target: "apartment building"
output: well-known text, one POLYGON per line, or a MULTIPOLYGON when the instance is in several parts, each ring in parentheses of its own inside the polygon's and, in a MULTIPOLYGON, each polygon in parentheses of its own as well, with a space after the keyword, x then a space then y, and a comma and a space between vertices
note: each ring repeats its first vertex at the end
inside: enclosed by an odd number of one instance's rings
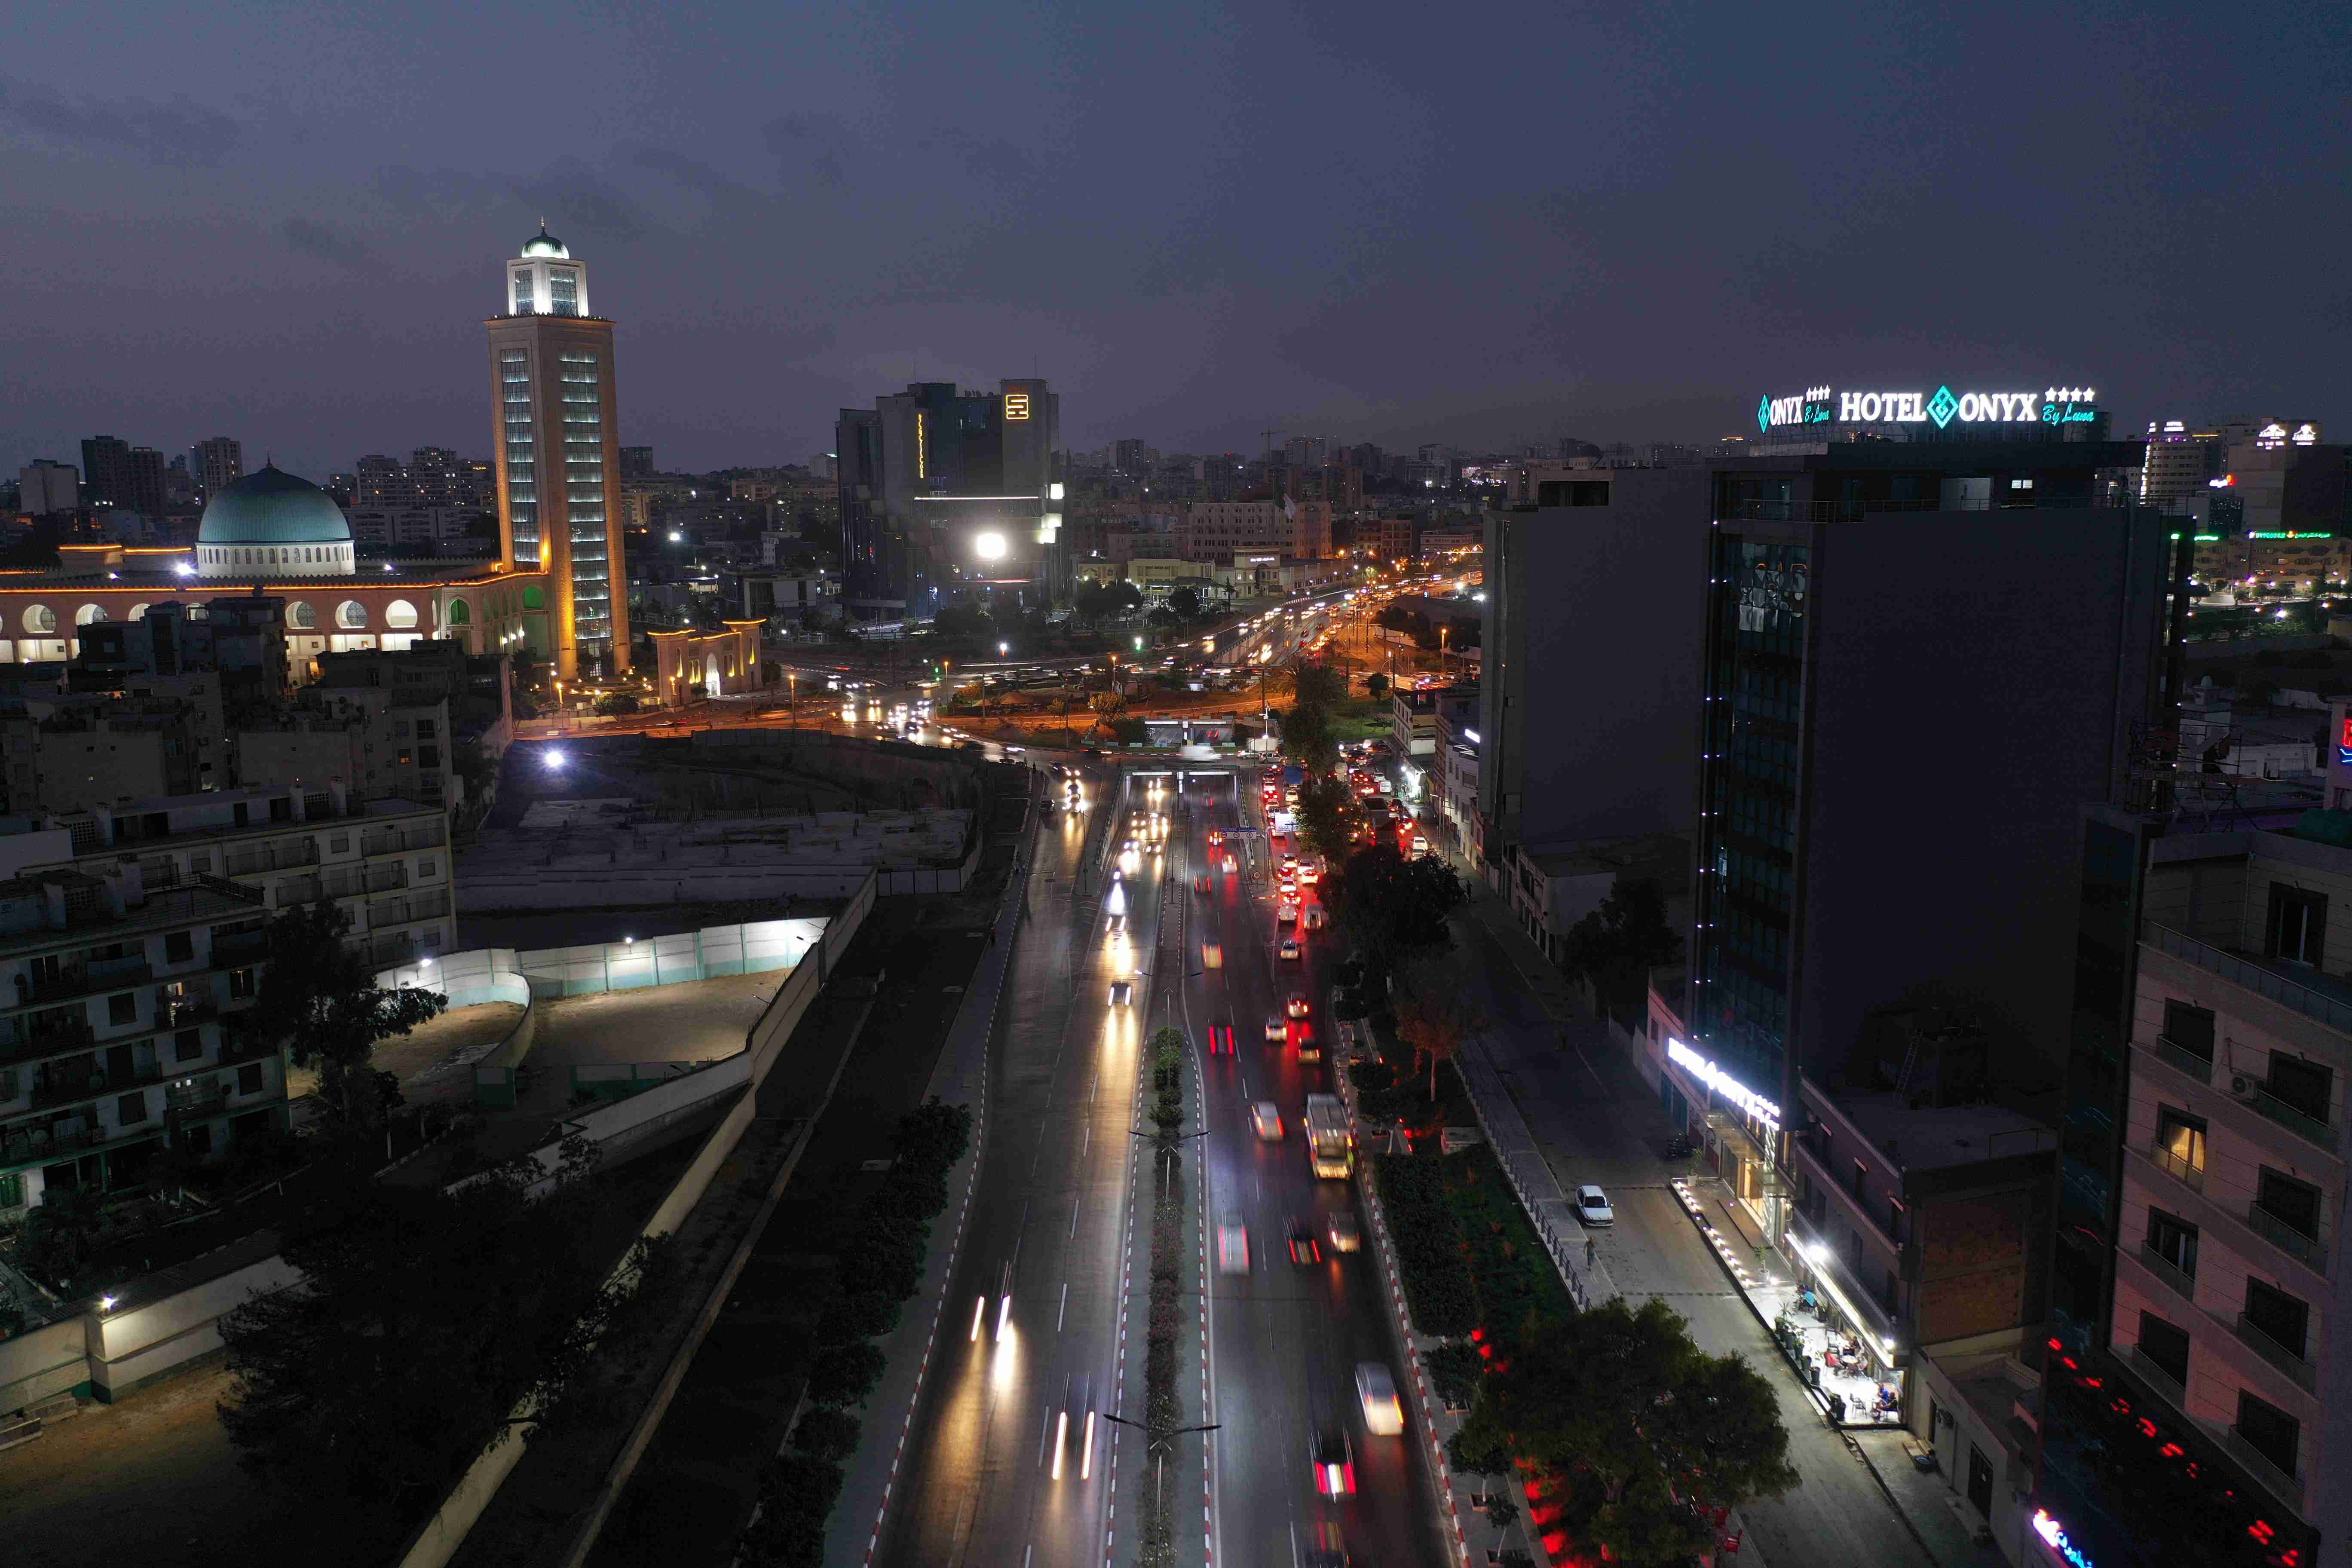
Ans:
POLYGON ((1391 727, 1399 753, 1409 758, 1431 757, 1438 750, 1441 726, 1475 726, 1478 723, 1480 690, 1475 682, 1446 685, 1426 682, 1411 685, 1399 684, 1391 692, 1391 727))
POLYGON ((1194 563, 1222 561, 1239 552, 1297 554, 1297 530, 1283 503, 1271 500, 1193 502, 1175 529, 1176 553, 1185 560, 1194 563))
MULTIPOLYGON (((255 995, 266 947, 264 895, 213 876, 159 889, 147 887, 139 860, 21 871, 0 881, 0 1009, 8 1016, 0 1038, 0 1224, 18 1218, 52 1188, 104 1190, 135 1184, 168 1147, 208 1158, 257 1131, 286 1125, 284 1062, 278 1050, 234 1026, 255 995)), ((26 839, 63 841, 68 833, 54 829, 0 840, 0 853, 14 854, 26 839)))
POLYGON ((304 689, 299 705, 248 722, 236 736, 239 770, 245 784, 317 792, 334 783, 366 799, 404 799, 444 808, 462 804, 462 784, 456 773, 448 700, 403 701, 406 694, 392 688, 315 686, 304 689))
MULTIPOLYGON (((2339 1395, 2352 1373, 2352 1343, 2338 1345, 2352 1315, 2338 1238, 2347 1191, 2345 1080, 2352 1071, 2352 847, 2297 830, 2178 835, 2154 840, 2147 866, 2127 1064, 2109 1345, 2132 1378, 2160 1401, 2166 1423, 2189 1426, 2210 1451, 2294 1520, 2262 1510, 2278 1539, 2342 1542, 2352 1528, 2352 1493, 2328 1483, 2352 1456, 2352 1411, 2339 1395)), ((2333 813, 2306 817, 2317 834, 2333 813)))

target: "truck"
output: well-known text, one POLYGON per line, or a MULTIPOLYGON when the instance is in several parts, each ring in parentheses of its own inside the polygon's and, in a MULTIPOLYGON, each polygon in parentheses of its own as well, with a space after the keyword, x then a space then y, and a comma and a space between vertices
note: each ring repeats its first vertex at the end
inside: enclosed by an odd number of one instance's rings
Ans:
POLYGON ((1308 1151, 1313 1170, 1318 1178, 1346 1179, 1352 1174, 1354 1138, 1348 1113, 1338 1097, 1328 1094, 1308 1094, 1306 1099, 1305 1123, 1308 1151))

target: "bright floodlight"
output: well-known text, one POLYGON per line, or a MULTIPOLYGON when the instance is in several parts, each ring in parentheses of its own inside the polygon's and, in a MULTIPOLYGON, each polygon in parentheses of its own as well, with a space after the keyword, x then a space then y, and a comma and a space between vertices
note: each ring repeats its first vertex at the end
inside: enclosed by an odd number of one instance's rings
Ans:
POLYGON ((560 748, 549 748, 545 753, 544 762, 547 769, 560 771, 566 765, 568 759, 564 752, 560 748))
POLYGON ((998 561, 1005 557, 1008 548, 1005 537, 1003 533, 992 531, 978 534, 972 542, 975 554, 983 561, 998 561))
POLYGON ((186 562, 176 563, 173 568, 175 574, 184 577, 194 575, 194 567, 186 562))

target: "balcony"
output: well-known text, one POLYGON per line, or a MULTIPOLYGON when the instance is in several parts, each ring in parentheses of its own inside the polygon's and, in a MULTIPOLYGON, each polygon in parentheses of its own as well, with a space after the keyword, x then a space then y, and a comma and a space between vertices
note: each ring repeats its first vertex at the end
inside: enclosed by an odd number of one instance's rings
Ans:
POLYGON ((2147 1354, 2136 1342, 2129 1350, 2128 1357, 2134 1371, 2155 1392, 2185 1412, 2188 1405, 2185 1385, 2176 1379, 2172 1373, 2147 1354))
POLYGON ((2145 939, 2158 950, 2301 1014, 2339 1033, 2352 1035, 2352 1002, 2289 978, 2252 960, 2243 958, 2167 927, 2150 921, 2145 939))
POLYGON ((315 842, 306 839, 298 844, 275 846, 257 846, 232 850, 226 858, 226 872, 231 877, 316 865, 320 858, 315 842))
POLYGON ((215 935, 212 945, 213 963, 218 966, 236 966, 259 961, 268 957, 268 939, 266 931, 256 931, 215 935))
POLYGON ((50 977, 32 979, 25 1000, 33 1004, 53 1003, 87 996, 152 980, 152 968, 142 955, 118 959, 94 962, 62 969, 50 977))
POLYGON ((2153 1247, 2143 1242, 2138 1253, 2138 1260, 2168 1286, 2176 1291, 2184 1300, 2194 1303, 2194 1275, 2184 1270, 2153 1247))
POLYGON ((2299 1476, 2279 1467, 2275 1461, 2242 1436, 2241 1429, 2233 1425, 2225 1433, 2225 1445, 2231 1458, 2291 1509, 2300 1514, 2305 1509, 2303 1482, 2299 1476))
POLYGON ((183 1119, 199 1119, 217 1113, 226 1108, 226 1096, 217 1086, 200 1089, 167 1091, 165 1109, 168 1115, 183 1119))
POLYGON ((94 1043, 95 1032, 85 1013, 78 1010, 69 1015, 24 1015, 17 1016, 7 1055, 18 1058, 49 1055, 94 1043))
POLYGON ((2270 1120, 2332 1152, 2337 1148, 2336 1134, 2327 1122, 2289 1104, 2273 1094, 2259 1080, 2254 1080, 2240 1101, 2270 1120))
POLYGON ((2315 1392, 2315 1366, 2302 1355, 2279 1342, 2241 1311, 2235 1318, 2234 1330, 2239 1339, 2307 1392, 2315 1392))
POLYGON ((62 1131, 52 1129, 10 1129, 0 1134, 0 1163, 14 1165, 32 1163, 94 1146, 101 1141, 102 1134, 96 1129, 81 1128, 62 1131))
POLYGON ((2325 1272, 2329 1249, 2325 1230, 2318 1237, 2309 1235, 2269 1212, 2257 1201, 2249 1205, 2246 1219, 2249 1226, 2270 1242, 2312 1267, 2325 1272))
POLYGON ((2200 1084, 2210 1085, 2213 1065, 2210 1053, 2201 1055, 2187 1048, 2162 1036, 2157 1036, 2150 1046, 2151 1051, 2158 1059, 2200 1084))
POLYGON ((2203 1169, 2166 1148, 2159 1142, 2151 1145, 2150 1157, 2158 1168, 2193 1189, 2201 1192, 2203 1188, 2203 1169))

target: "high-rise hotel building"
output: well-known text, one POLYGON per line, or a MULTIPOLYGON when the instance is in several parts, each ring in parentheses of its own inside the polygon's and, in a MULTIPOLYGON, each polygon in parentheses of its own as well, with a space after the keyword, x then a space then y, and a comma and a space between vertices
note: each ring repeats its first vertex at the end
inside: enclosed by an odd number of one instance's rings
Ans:
POLYGON ((590 315, 584 265, 542 227, 504 268, 504 312, 487 321, 494 405, 502 563, 515 570, 546 569, 553 598, 551 631, 558 678, 620 674, 629 668, 626 582, 618 490, 620 466, 612 321, 590 315))

